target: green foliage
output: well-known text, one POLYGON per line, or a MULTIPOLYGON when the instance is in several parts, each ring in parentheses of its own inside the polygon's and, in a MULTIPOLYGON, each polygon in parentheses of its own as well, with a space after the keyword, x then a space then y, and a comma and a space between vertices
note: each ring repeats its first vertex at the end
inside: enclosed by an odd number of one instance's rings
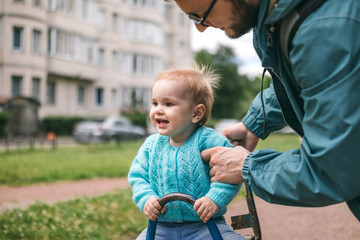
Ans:
POLYGON ((272 134, 265 140, 260 140, 256 148, 258 150, 267 148, 271 148, 281 152, 283 152, 288 150, 300 148, 300 137, 296 134, 272 134))
POLYGON ((58 135, 71 135, 72 133, 73 127, 75 123, 85 120, 85 118, 84 117, 76 116, 46 116, 48 117, 44 117, 41 121, 42 131, 45 133, 49 132, 53 132, 57 134, 58 135))
POLYGON ((241 119, 246 113, 252 100, 260 90, 260 85, 256 86, 257 82, 250 79, 245 75, 240 75, 238 72, 239 63, 232 48, 225 46, 220 46, 213 55, 205 50, 200 50, 196 55, 195 60, 200 65, 207 65, 213 67, 220 76, 221 77, 220 86, 216 93, 215 101, 212 112, 212 117, 220 119, 223 118, 234 118, 241 119))
POLYGON ((38 183, 43 182, 53 182, 65 180, 75 180, 96 178, 103 177, 125 177, 136 154, 142 142, 141 141, 129 142, 124 141, 119 144, 79 145, 75 147, 58 147, 56 151, 49 149, 39 149, 31 151, 11 151, 8 153, 0 152, 0 184, 15 185, 21 185, 38 183))
POLYGON ((135 125, 140 126, 146 129, 147 120, 148 116, 146 113, 136 112, 132 113, 123 113, 123 116, 127 118, 135 125))
POLYGON ((101 240, 106 239, 117 239, 122 240, 134 238, 147 226, 147 219, 135 205, 131 198, 131 190, 127 189, 108 194, 94 198, 85 198, 62 202, 57 203, 53 205, 48 205, 40 202, 31 206, 26 210, 17 209, 12 211, 7 211, 0 216, 0 239, 6 240, 15 239, 91 239, 97 239, 101 240))
POLYGON ((5 132, 4 131, 7 126, 8 122, 10 118, 10 115, 8 113, 4 112, 0 112, 0 139, 3 135, 4 137, 5 132))

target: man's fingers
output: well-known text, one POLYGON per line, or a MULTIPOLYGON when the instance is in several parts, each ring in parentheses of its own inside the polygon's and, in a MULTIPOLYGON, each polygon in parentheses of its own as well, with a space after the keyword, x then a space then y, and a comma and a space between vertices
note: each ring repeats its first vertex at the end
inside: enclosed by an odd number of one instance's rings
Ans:
POLYGON ((220 170, 222 166, 217 165, 213 165, 215 166, 212 166, 209 173, 210 177, 215 177, 215 175, 217 175, 221 173, 220 170))
POLYGON ((211 149, 206 149, 201 152, 201 157, 203 161, 208 162, 209 162, 209 161, 211 157, 212 152, 211 149))
POLYGON ((157 200, 153 202, 154 209, 155 208, 159 210, 161 209, 161 206, 158 200, 157 198, 157 200))
POLYGON ((161 212, 162 215, 167 209, 167 206, 166 205, 162 207, 160 212, 161 212))

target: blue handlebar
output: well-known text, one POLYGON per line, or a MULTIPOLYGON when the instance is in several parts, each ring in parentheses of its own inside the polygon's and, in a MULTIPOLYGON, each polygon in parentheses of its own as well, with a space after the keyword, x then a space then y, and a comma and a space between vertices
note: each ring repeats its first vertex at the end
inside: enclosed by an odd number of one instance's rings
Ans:
MULTIPOLYGON (((174 201, 183 201, 188 203, 192 205, 196 202, 196 198, 190 195, 181 193, 172 193, 167 195, 166 195, 159 199, 159 202, 161 206, 162 207, 169 202, 174 201)), ((223 240, 223 239, 217 226, 213 218, 211 218, 206 224, 208 228, 213 239, 214 240, 223 240)), ((158 220, 153 221, 149 220, 147 233, 146 240, 154 240, 155 238, 156 228, 158 220)))

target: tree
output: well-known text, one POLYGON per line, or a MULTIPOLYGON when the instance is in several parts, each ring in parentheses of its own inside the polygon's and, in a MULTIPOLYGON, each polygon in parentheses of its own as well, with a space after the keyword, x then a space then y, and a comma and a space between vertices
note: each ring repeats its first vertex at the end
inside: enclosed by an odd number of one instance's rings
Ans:
POLYGON ((198 65, 204 65, 213 67, 220 76, 220 86, 216 93, 215 101, 211 116, 218 119, 223 118, 236 118, 240 120, 246 113, 252 100, 260 90, 260 85, 257 85, 258 81, 252 81, 245 75, 240 75, 238 72, 238 68, 241 63, 236 57, 232 48, 227 46, 220 45, 214 54, 209 53, 207 50, 201 50, 196 53, 195 60, 198 65))

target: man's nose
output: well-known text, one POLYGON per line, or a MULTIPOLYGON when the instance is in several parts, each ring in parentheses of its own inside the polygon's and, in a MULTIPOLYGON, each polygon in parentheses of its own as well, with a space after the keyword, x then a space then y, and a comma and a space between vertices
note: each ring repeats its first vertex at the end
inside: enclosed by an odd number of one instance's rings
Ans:
POLYGON ((208 27, 198 24, 195 23, 195 26, 199 32, 204 32, 207 28, 208 27))

